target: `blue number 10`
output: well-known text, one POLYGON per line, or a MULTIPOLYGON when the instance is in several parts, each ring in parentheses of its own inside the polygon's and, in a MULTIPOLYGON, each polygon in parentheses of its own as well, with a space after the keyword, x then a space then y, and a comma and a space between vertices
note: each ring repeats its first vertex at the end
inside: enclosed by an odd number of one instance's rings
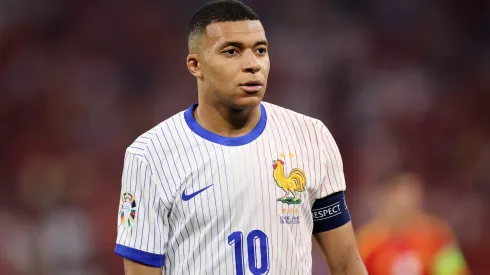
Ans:
MULTIPOLYGON (((248 265, 250 272, 255 275, 265 274, 269 271, 268 244, 268 240, 267 236, 263 231, 257 230, 252 230, 247 237, 248 265), (260 254, 260 267, 258 267, 257 254, 257 249, 256 242, 257 238, 259 240, 260 254)), ((243 233, 237 230, 228 236, 228 245, 235 245, 235 249, 236 269, 237 275, 243 275, 244 271, 243 266, 244 266, 243 247, 243 233)))

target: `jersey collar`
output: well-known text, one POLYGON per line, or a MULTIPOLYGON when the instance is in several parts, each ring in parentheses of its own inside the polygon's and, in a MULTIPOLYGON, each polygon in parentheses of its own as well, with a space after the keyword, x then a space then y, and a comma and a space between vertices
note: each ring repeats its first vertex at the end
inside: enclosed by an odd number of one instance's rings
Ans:
POLYGON ((267 115, 266 110, 263 104, 260 104, 261 114, 260 119, 256 126, 248 134, 238 137, 227 137, 216 134, 207 130, 197 123, 193 115, 193 112, 198 105, 199 104, 194 104, 188 109, 184 112, 184 117, 186 122, 188 126, 194 133, 207 140, 221 145, 230 146, 239 146, 247 144, 255 140, 262 134, 265 129, 267 122, 267 115))

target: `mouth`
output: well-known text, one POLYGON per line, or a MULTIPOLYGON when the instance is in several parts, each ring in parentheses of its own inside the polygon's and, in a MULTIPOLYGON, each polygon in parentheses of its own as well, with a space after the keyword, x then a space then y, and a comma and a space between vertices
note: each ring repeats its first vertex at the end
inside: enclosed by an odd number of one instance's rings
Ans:
POLYGON ((250 93, 257 92, 258 92, 262 89, 263 85, 264 84, 260 81, 249 81, 245 83, 240 85, 241 88, 246 91, 250 93))

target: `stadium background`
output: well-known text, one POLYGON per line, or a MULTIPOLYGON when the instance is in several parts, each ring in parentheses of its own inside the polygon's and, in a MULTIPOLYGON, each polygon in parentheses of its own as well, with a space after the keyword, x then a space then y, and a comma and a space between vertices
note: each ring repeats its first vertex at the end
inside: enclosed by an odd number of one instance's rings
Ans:
MULTIPOLYGON (((185 28, 192 11, 205 1, 124 1, 0 0, 0 265, 3 274, 21 275, 32 274, 122 274, 121 259, 113 254, 124 149, 141 133, 172 114, 188 107, 196 98, 195 82, 185 68, 186 45, 185 28)), ((406 0, 315 0, 292 2, 255 0, 246 2, 261 16, 270 42, 272 67, 266 100, 321 119, 327 124, 337 141, 343 156, 348 187, 348 201, 357 229, 371 218, 367 205, 377 198, 367 191, 385 169, 401 164, 409 166, 422 177, 427 185, 425 207, 431 212, 447 219, 453 228, 474 274, 485 274, 490 245, 489 230, 490 160, 490 2, 482 0, 448 0, 444 1, 406 0)), ((315 253, 314 275, 326 271, 319 255, 315 253)))

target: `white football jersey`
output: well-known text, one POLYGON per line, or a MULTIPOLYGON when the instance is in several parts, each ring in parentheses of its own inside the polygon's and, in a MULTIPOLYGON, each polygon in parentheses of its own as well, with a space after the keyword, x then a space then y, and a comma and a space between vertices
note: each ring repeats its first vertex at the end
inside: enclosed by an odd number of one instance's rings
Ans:
POLYGON ((261 120, 250 133, 244 136, 231 138, 217 135, 201 127, 193 117, 194 106, 173 116, 137 138, 126 150, 122 179, 121 202, 118 217, 118 229, 116 253, 122 256, 147 265, 162 267, 166 274, 311 274, 312 262, 312 237, 313 225, 312 206, 315 200, 346 189, 341 157, 334 139, 323 123, 317 120, 269 103, 261 102, 261 120))

